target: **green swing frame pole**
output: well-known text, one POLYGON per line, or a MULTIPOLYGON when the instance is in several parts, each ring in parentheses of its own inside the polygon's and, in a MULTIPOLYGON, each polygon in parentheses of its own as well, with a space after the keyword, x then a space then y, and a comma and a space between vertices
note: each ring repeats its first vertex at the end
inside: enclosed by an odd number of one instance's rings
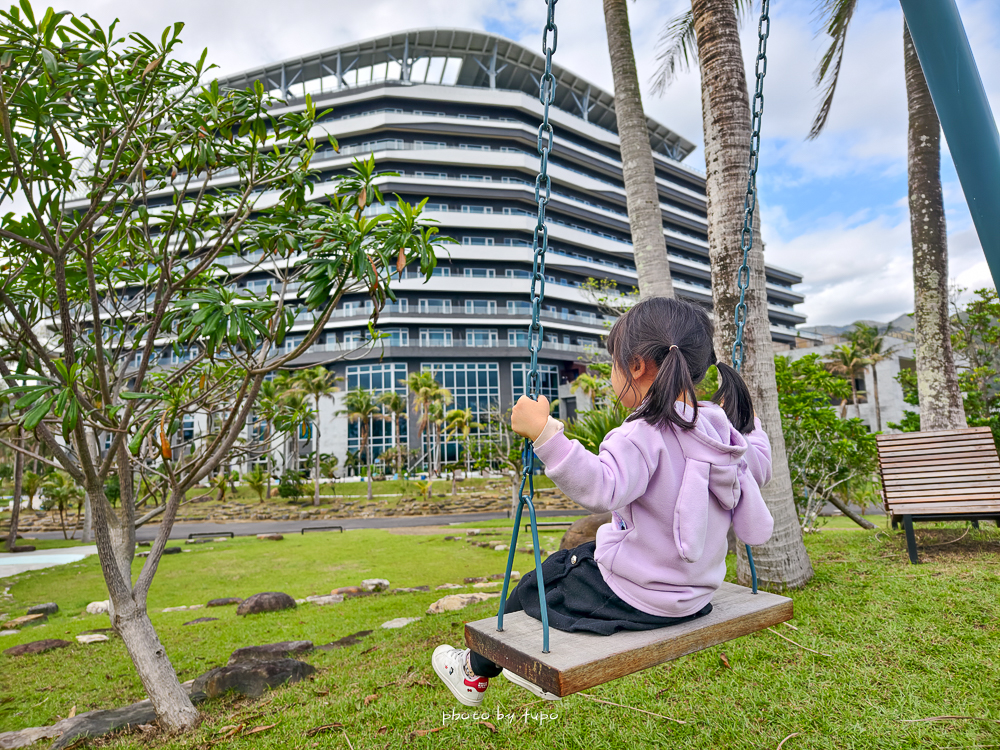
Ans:
POLYGON ((900 4, 971 213, 994 283, 1000 285, 1000 135, 955 0, 900 0, 900 4))

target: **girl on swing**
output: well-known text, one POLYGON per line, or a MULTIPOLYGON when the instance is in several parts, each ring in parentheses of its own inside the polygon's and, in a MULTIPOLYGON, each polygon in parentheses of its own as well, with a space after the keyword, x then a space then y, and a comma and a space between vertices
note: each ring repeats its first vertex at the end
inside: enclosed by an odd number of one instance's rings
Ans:
MULTIPOLYGON (((612 511, 612 521, 600 527, 595 541, 550 555, 542 566, 549 624, 558 630, 609 635, 622 630, 650 630, 706 616, 712 609, 711 598, 725 578, 728 528, 732 525, 738 538, 751 545, 764 544, 771 535, 774 523, 759 490, 771 476, 770 445, 754 412, 748 387, 736 370, 717 360, 713 347, 713 324, 704 308, 678 299, 650 298, 640 302, 616 320, 607 337, 607 350, 612 359, 611 385, 620 403, 632 412, 624 424, 608 433, 597 456, 563 434, 563 424, 550 416, 547 399, 522 396, 512 410, 512 430, 533 441, 535 452, 545 465, 546 473, 567 496, 594 514, 612 511), (720 387, 710 402, 697 402, 695 388, 713 363, 718 368, 720 387)), ((491 678, 500 675, 540 697, 558 701, 557 697, 469 650, 441 644, 432 654, 433 669, 463 705, 479 707, 491 678)), ((505 603, 505 614, 522 610, 535 619, 541 619, 535 571, 524 575, 505 603)))

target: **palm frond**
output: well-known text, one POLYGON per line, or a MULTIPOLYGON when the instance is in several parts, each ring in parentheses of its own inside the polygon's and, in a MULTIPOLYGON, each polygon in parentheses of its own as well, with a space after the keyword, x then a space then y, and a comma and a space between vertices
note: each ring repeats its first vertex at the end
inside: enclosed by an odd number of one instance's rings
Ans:
MULTIPOLYGON (((691 66, 698 64, 698 53, 694 25, 694 17, 691 9, 666 22, 657 43, 657 68, 652 81, 652 92, 660 96, 676 78, 679 73, 689 71, 691 66)), ((736 2, 747 2, 750 0, 736 0, 736 2)))
POLYGON ((857 4, 857 0, 820 0, 816 10, 822 29, 831 39, 831 44, 821 59, 816 71, 815 85, 822 89, 822 101, 807 138, 811 140, 817 138, 825 125, 830 112, 842 65, 848 28, 857 4))

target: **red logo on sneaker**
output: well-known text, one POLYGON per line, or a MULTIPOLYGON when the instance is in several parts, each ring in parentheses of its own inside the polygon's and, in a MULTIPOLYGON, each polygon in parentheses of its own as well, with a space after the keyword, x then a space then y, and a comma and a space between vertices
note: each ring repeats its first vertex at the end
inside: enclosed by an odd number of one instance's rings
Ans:
POLYGON ((479 692, 484 692, 487 688, 489 683, 487 678, 478 677, 474 680, 465 679, 464 683, 467 687, 472 688, 479 692))

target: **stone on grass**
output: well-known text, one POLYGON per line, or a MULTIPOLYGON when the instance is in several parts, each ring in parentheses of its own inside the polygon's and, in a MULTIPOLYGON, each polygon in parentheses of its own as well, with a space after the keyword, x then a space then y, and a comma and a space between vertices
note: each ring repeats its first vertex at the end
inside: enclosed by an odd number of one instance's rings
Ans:
MULTIPOLYGON (((500 581, 504 580, 504 574, 492 574, 487 578, 491 581, 500 581)), ((520 572, 511 570, 511 581, 520 579, 520 572)))
POLYGON ((508 546, 503 544, 501 544, 493 547, 494 551, 504 551, 508 550, 508 546))
POLYGON ((183 623, 184 626, 203 623, 207 622, 218 621, 219 618, 206 617, 202 617, 194 620, 183 623))
POLYGON ((239 648, 232 652, 228 665, 251 662, 268 662, 312 651, 314 647, 312 641, 285 641, 276 643, 239 648))
POLYGON ((53 615, 59 612, 59 606, 55 603, 51 602, 36 605, 31 607, 27 610, 27 615, 38 614, 53 615))
POLYGON ((168 607, 161 610, 161 612, 166 613, 182 611, 185 611, 189 608, 186 606, 176 606, 174 607, 168 607))
POLYGON ((440 614, 440 613, 460 610, 471 604, 476 603, 500 596, 498 593, 467 593, 465 594, 452 594, 444 597, 431 604, 427 611, 427 614, 440 614))
POLYGON ((10 657, 38 654, 51 650, 71 646, 70 642, 59 639, 45 639, 19 645, 6 649, 3 653, 10 657))
POLYGON ((101 634, 82 634, 76 636, 77 643, 88 644, 102 642, 106 642, 109 640, 108 636, 101 634))
POLYGON ((465 584, 471 584, 485 582, 487 579, 484 577, 467 577, 463 579, 465 584))
POLYGON ((423 585, 415 587, 407 587, 401 588, 391 589, 389 593, 407 593, 426 592, 430 591, 430 587, 426 585, 423 585))
POLYGON ((502 585, 502 581, 489 581, 487 582, 483 582, 477 583, 472 586, 475 588, 489 588, 497 586, 502 585))
POLYGON ((329 651, 359 643, 361 639, 371 634, 372 630, 363 630, 343 637, 333 642, 316 647, 319 650, 329 651))
POLYGON ((388 580, 379 578, 375 578, 373 579, 367 579, 363 580, 361 585, 364 590, 371 592, 379 592, 387 590, 390 584, 388 580))
POLYGON ((344 596, 337 594, 332 594, 328 595, 314 595, 306 597, 305 602, 309 602, 321 606, 326 606, 343 602, 344 596))
POLYGON ((435 587, 435 590, 440 590, 457 589, 464 588, 462 585, 450 583, 446 583, 435 587))
POLYGON ((307 663, 292 659, 279 659, 279 660, 260 662, 243 662, 213 669, 196 679, 192 687, 193 693, 202 692, 209 698, 216 698, 230 691, 256 698, 260 697, 266 689, 272 689, 288 683, 298 682, 317 672, 315 668, 307 663))
POLYGON ((30 614, 15 618, 2 624, 4 627, 14 629, 20 628, 26 625, 41 624, 47 620, 47 615, 43 613, 36 614, 30 614))
POLYGON ((404 627, 407 625, 420 620, 420 617, 411 617, 409 618, 396 618, 388 621, 381 624, 381 628, 388 629, 396 629, 404 627))
POLYGON ((184 551, 181 547, 166 547, 163 551, 163 555, 179 554, 184 551))
POLYGON ((330 594, 337 595, 341 595, 346 598, 351 598, 361 596, 365 596, 372 593, 358 586, 347 586, 333 589, 330 594))
POLYGON ((237 609, 237 615, 245 615, 284 610, 296 607, 295 600, 286 593, 278 592, 263 592, 254 595, 243 601, 237 609))
POLYGON ((9 630, 0 630, 0 636, 3 636, 19 634, 18 630, 7 629, 9 630))
POLYGON ((240 605, 244 600, 238 597, 228 597, 226 598, 218 598, 210 600, 206 605, 208 607, 212 607, 234 605, 240 605))
POLYGON ((279 541, 283 540, 283 535, 279 533, 266 533, 264 534, 258 534, 257 537, 258 540, 262 540, 279 541))

